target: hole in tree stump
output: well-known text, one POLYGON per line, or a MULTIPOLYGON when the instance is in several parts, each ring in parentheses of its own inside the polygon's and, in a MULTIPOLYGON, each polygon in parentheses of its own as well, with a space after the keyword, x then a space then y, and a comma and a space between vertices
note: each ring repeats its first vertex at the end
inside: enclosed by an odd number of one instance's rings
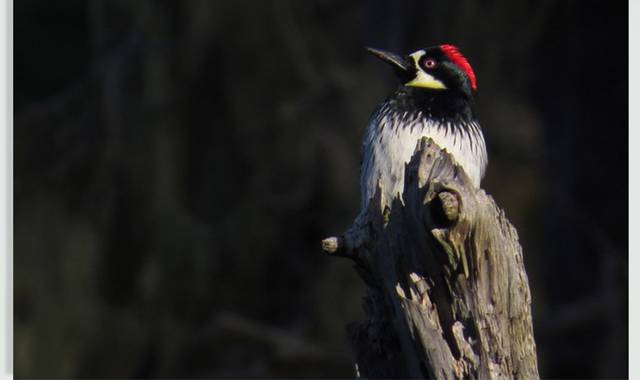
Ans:
POLYGON ((455 193, 447 191, 441 191, 433 200, 431 210, 432 217, 438 228, 448 228, 452 226, 457 222, 459 215, 459 204, 458 199, 455 193))

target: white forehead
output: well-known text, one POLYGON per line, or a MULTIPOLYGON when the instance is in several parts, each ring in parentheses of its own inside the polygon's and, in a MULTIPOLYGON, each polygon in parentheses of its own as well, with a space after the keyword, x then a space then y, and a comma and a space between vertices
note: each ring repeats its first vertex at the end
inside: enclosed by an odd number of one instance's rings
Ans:
POLYGON ((417 51, 412 53, 409 55, 413 58, 415 66, 418 67, 419 67, 418 62, 420 58, 426 54, 425 50, 419 50, 417 51))

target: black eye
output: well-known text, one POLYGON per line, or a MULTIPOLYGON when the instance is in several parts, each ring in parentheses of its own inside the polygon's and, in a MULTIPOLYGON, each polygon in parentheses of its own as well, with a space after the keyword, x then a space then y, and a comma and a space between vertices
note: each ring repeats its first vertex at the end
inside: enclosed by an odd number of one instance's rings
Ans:
POLYGON ((436 66, 436 62, 434 59, 428 58, 423 61, 423 66, 428 69, 431 69, 435 67, 436 66))

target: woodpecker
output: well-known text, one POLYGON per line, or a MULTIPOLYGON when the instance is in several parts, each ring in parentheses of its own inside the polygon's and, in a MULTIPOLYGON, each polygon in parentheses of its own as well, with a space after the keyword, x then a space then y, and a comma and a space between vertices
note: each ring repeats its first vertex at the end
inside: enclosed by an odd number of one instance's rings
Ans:
POLYGON ((378 106, 371 116, 363 141, 361 169, 361 192, 363 213, 376 191, 379 182, 382 188, 385 204, 390 204, 393 198, 402 195, 405 165, 412 157, 418 141, 423 137, 429 137, 439 146, 449 152, 466 173, 475 186, 479 187, 488 162, 485 142, 479 123, 472 110, 474 94, 477 88, 475 75, 468 61, 455 46, 447 44, 421 49, 404 56, 368 47, 369 52, 392 66, 401 82, 395 93, 378 106))

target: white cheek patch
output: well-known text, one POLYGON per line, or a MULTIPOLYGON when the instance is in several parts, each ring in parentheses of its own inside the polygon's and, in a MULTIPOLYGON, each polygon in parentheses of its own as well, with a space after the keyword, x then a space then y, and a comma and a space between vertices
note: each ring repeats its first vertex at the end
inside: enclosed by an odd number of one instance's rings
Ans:
POLYGON ((423 71, 419 64, 419 59, 427 53, 423 50, 418 50, 410 55, 414 61, 414 66, 416 69, 416 77, 410 81, 404 84, 407 86, 427 88, 434 89, 447 89, 447 87, 439 80, 435 78, 431 75, 423 71))
POLYGON ((431 75, 425 72, 420 69, 418 69, 417 73, 415 78, 409 82, 408 81, 405 85, 409 86, 426 88, 435 89, 446 89, 447 87, 440 81, 436 79, 431 75))

